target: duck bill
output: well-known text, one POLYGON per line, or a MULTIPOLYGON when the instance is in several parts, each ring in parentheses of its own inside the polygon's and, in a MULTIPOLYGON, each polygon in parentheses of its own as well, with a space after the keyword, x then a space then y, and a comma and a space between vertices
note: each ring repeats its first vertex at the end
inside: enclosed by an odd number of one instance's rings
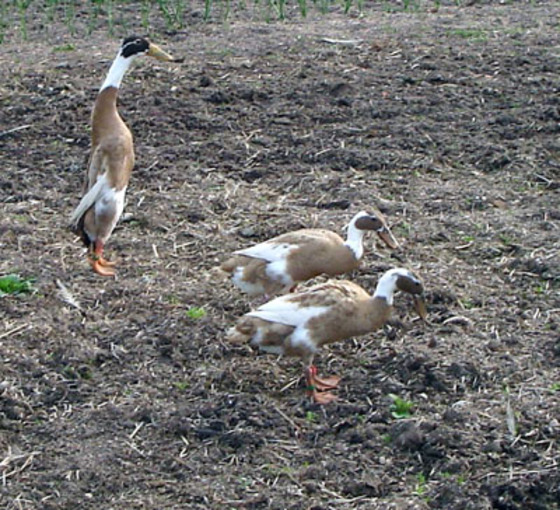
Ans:
POLYGON ((171 62, 176 61, 173 57, 164 51, 158 46, 152 43, 149 44, 149 49, 147 53, 148 56, 155 58, 162 61, 171 62))
POLYGON ((387 227, 383 227, 383 229, 379 231, 378 230, 378 235, 380 238, 389 248, 393 249, 397 249, 399 246, 399 244, 395 238, 392 233, 387 227))
POLYGON ((413 295, 414 307, 417 313, 421 319, 425 322, 426 322, 427 316, 427 308, 426 303, 424 298, 421 294, 419 295, 413 295))

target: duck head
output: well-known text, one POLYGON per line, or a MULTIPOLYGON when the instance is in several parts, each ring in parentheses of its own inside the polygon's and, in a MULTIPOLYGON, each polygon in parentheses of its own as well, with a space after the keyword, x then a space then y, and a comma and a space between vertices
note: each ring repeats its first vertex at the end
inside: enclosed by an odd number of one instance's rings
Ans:
POLYGON ((383 275, 379 281, 376 291, 376 295, 385 297, 390 304, 392 304, 392 296, 395 290, 399 290, 407 293, 411 295, 413 299, 415 309, 421 319, 426 322, 427 312, 426 303, 424 297, 424 288, 421 280, 413 273, 407 269, 403 268, 396 268, 388 271, 383 275))
POLYGON ((131 59, 141 55, 146 55, 162 61, 171 62, 178 62, 178 61, 155 44, 140 36, 133 35, 124 39, 122 43, 119 55, 126 59, 131 59))
POLYGON ((359 230, 365 231, 367 230, 376 232, 379 237, 389 248, 394 249, 398 248, 399 245, 389 228, 383 215, 379 211, 375 211, 372 213, 362 211, 354 217, 350 223, 349 228, 354 227, 359 230))

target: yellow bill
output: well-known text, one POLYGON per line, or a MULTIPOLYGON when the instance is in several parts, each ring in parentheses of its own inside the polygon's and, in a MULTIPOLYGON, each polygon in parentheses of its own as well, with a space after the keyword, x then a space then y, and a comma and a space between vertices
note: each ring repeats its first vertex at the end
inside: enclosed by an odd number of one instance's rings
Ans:
POLYGON ((399 244, 388 227, 383 227, 382 229, 377 231, 378 235, 381 239, 389 248, 393 249, 397 249, 399 246, 399 244))
POLYGON ((421 319, 425 322, 426 322, 427 314, 427 308, 425 300, 422 294, 415 294, 417 295, 413 295, 414 306, 417 313, 421 319))
POLYGON ((149 49, 147 53, 148 56, 155 58, 162 61, 170 62, 177 61, 172 56, 167 53, 154 43, 149 43, 149 49))

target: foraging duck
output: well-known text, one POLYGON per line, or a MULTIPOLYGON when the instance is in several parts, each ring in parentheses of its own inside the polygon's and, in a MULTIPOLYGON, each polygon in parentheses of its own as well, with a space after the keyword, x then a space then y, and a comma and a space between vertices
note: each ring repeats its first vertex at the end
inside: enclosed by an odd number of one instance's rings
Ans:
POLYGON ((233 284, 244 292, 252 296, 261 295, 271 295, 289 292, 299 282, 305 281, 321 274, 332 276, 349 272, 357 268, 364 253, 363 238, 366 231, 375 231, 383 242, 393 250, 399 246, 381 213, 377 211, 373 214, 362 211, 355 215, 348 225, 347 238, 345 242, 337 233, 322 229, 304 229, 284 234, 248 248, 234 252, 233 256, 220 265, 223 271, 230 273, 233 284))
POLYGON ((423 284, 412 272, 403 268, 395 268, 384 273, 378 282, 374 295, 370 296, 363 288, 349 281, 330 281, 310 288, 300 293, 281 296, 244 315, 227 333, 227 339, 231 342, 237 344, 248 342, 266 352, 291 356, 297 356, 305 360, 305 376, 309 393, 316 402, 323 404, 333 401, 337 398, 327 390, 336 388, 340 378, 335 376, 327 377, 319 377, 313 359, 315 352, 323 345, 372 332, 383 326, 390 317, 392 309, 394 292, 400 290, 412 295, 417 313, 424 320, 427 314, 423 293, 423 284))
POLYGON ((123 77, 133 60, 140 55, 147 55, 163 61, 176 60, 154 44, 142 37, 133 36, 124 39, 97 96, 92 113, 91 149, 86 180, 84 184, 84 195, 71 217, 71 228, 79 234, 88 249, 88 259, 94 271, 101 276, 112 276, 116 273, 112 268, 116 263, 107 261, 103 256, 104 247, 123 211, 125 193, 134 164, 133 136, 119 114, 117 108, 117 96, 123 77))

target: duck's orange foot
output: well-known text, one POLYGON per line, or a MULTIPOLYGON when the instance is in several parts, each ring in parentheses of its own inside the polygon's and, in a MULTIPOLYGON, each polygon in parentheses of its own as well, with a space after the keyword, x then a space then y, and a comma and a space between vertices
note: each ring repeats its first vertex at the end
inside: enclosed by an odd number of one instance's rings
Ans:
POLYGON ((309 392, 310 395, 315 402, 321 404, 327 404, 337 400, 337 396, 329 392, 323 391, 318 391, 315 389, 311 389, 309 392))
POLYGON ((116 266, 116 262, 109 261, 102 257, 99 257, 98 259, 99 265, 101 265, 103 267, 112 267, 116 266))
POLYGON ((309 366, 306 371, 306 378, 308 386, 308 392, 315 402, 322 404, 326 404, 334 401, 338 398, 333 394, 325 390, 337 389, 341 377, 333 376, 320 378, 317 374, 317 368, 314 366, 309 366))
POLYGON ((115 276, 115 271, 109 268, 110 266, 115 264, 109 264, 105 265, 100 261, 107 262, 103 259, 99 259, 89 258, 89 262, 93 269, 96 273, 102 276, 115 276))
POLYGON ((322 391, 327 390, 336 389, 338 386, 341 378, 337 376, 321 377, 315 376, 313 380, 314 380, 314 384, 317 389, 322 391))
POLYGON ((329 390, 337 388, 340 381, 340 377, 336 376, 319 377, 317 373, 317 367, 313 366, 308 367, 306 377, 309 385, 314 387, 319 390, 329 390))

